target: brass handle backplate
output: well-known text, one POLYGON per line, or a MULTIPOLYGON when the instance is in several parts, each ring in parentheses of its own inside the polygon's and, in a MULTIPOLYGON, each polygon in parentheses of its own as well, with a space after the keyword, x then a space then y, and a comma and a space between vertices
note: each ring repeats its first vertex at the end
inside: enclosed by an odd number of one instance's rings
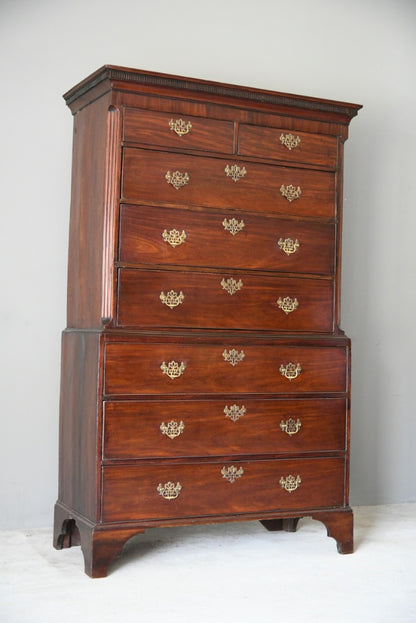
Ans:
POLYGON ((175 120, 171 119, 169 123, 170 130, 174 132, 180 137, 189 133, 192 128, 192 123, 189 121, 185 121, 180 118, 180 119, 175 120))
POLYGON ((280 309, 287 315, 297 309, 299 305, 297 298, 291 299, 293 298, 287 297, 283 298, 279 297, 280 298, 276 301, 279 308, 280 309))
POLYGON ((169 232, 165 229, 161 234, 164 241, 168 243, 173 247, 179 246, 186 240, 187 236, 186 232, 183 229, 181 233, 175 229, 170 230, 169 232))
POLYGON ((224 218, 223 223, 222 223, 225 230, 228 231, 234 236, 238 233, 244 228, 245 224, 243 220, 239 221, 238 220, 234 218, 228 219, 224 218))
POLYGON ((227 291, 230 295, 233 295, 243 287, 243 283, 241 279, 240 278, 237 282, 234 278, 230 278, 226 280, 223 278, 221 282, 221 285, 223 289, 227 291))
POLYGON ((296 364, 292 363, 288 363, 287 365, 283 365, 283 363, 280 367, 279 370, 282 375, 283 376, 289 380, 292 380, 298 377, 302 371, 302 369, 299 363, 296 364))
POLYGON ((239 352, 235 349, 228 350, 227 352, 226 348, 223 352, 223 357, 225 361, 230 363, 233 366, 235 366, 245 358, 245 354, 243 350, 239 352))
POLYGON ((302 192, 300 186, 296 187, 292 185, 284 186, 283 184, 280 189, 281 194, 290 202, 297 199, 301 196, 302 192))
POLYGON ((244 471, 242 467, 238 468, 232 465, 233 466, 226 467, 224 466, 221 470, 221 475, 222 473, 224 479, 228 480, 230 483, 234 483, 236 479, 240 478, 243 475, 244 471))
POLYGON ((179 171, 172 172, 168 171, 165 176, 166 181, 171 185, 177 190, 189 183, 190 178, 188 173, 186 172, 183 173, 179 171))
POLYGON ((178 481, 175 486, 174 482, 169 481, 163 485, 160 482, 157 488, 158 493, 166 500, 172 500, 178 498, 179 495, 182 489, 182 485, 178 481))
POLYGON ((293 134, 289 133, 285 134, 283 132, 280 136, 280 142, 289 150, 291 150, 297 147, 301 142, 301 140, 299 136, 294 136, 293 134))
POLYGON ((183 421, 181 421, 178 423, 174 420, 172 420, 166 424, 163 421, 160 426, 161 433, 172 439, 173 439, 181 435, 185 428, 183 421))
POLYGON ((299 475, 295 476, 291 475, 286 476, 288 477, 283 477, 283 476, 280 478, 279 483, 286 491, 290 493, 294 491, 298 488, 301 483, 301 479, 299 475))
POLYGON ((176 379, 182 375, 186 368, 186 366, 183 362, 179 363, 174 361, 170 361, 167 365, 164 361, 160 366, 160 368, 165 375, 172 379, 176 379))
POLYGON ((281 430, 290 436, 294 435, 294 434, 298 433, 302 425, 300 419, 295 420, 292 418, 288 418, 285 423, 283 420, 280 422, 280 426, 281 430))
POLYGON ((290 238, 285 238, 287 239, 280 238, 278 242, 278 246, 279 246, 281 250, 289 256, 297 251, 300 245, 300 244, 297 239, 295 240, 294 240, 290 238))
POLYGON ((179 294, 172 289, 165 294, 162 290, 159 297, 161 302, 167 306, 172 309, 178 306, 182 303, 184 299, 184 295, 182 291, 179 292, 179 294))
POLYGON ((224 170, 226 174, 226 176, 231 177, 232 180, 236 182, 240 179, 246 175, 247 171, 245 167, 241 167, 241 168, 237 165, 235 164, 231 166, 231 167, 227 164, 224 170))
POLYGON ((246 414, 246 409, 244 405, 243 404, 240 408, 237 404, 235 404, 230 407, 226 406, 225 405, 224 412, 225 416, 235 422, 246 414))

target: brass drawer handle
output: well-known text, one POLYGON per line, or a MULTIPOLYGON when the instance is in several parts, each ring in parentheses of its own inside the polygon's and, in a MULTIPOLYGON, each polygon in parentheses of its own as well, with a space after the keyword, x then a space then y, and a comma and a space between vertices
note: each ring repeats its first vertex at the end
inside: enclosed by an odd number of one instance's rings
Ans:
POLYGON ((280 422, 280 426, 281 430, 290 436, 294 435, 299 432, 300 429, 302 424, 299 418, 296 421, 292 418, 288 418, 285 423, 283 420, 280 422))
POLYGON ((173 247, 179 246, 186 240, 187 236, 186 232, 183 229, 181 233, 175 229, 170 230, 168 233, 166 229, 161 234, 164 241, 168 243, 173 247))
POLYGON ((300 364, 288 363, 286 366, 282 364, 279 369, 279 370, 282 375, 283 376, 289 380, 292 380, 298 377, 302 371, 300 364))
POLYGON ((239 352, 235 349, 228 350, 227 352, 226 348, 223 352, 223 357, 225 361, 230 363, 233 366, 235 366, 245 358, 245 354, 244 351, 239 352))
POLYGON ((178 295, 173 289, 165 294, 162 290, 159 297, 161 302, 167 306, 172 309, 178 306, 182 303, 184 299, 184 295, 181 290, 178 295))
POLYGON ((225 218, 222 223, 225 230, 228 231, 234 236, 238 233, 244 228, 245 224, 243 220, 239 222, 236 218, 228 219, 228 220, 225 218))
POLYGON ((160 368, 165 375, 172 379, 176 379, 182 375, 186 368, 186 366, 183 362, 179 363, 174 361, 172 361, 167 364, 164 361, 160 366, 160 368))
POLYGON ((290 202, 297 199, 301 196, 302 192, 300 187, 299 185, 296 189, 293 185, 284 186, 283 184, 280 189, 281 194, 290 202))
POLYGON ((298 249, 300 245, 300 244, 297 239, 295 240, 294 240, 290 238, 285 238, 287 239, 280 238, 278 242, 278 245, 282 251, 288 255, 288 256, 295 253, 298 249))
POLYGON ((174 420, 172 420, 166 424, 163 421, 160 426, 161 433, 172 439, 173 439, 181 435, 185 428, 183 421, 181 421, 178 423, 174 420))
POLYGON ((192 123, 189 121, 185 121, 180 118, 174 121, 172 118, 169 122, 169 124, 170 130, 174 132, 180 137, 189 133, 192 128, 192 123))
POLYGON ((297 147, 301 142, 301 140, 299 136, 295 137, 293 134, 289 133, 285 134, 283 132, 280 136, 280 142, 289 150, 291 150, 297 147))
POLYGON ((177 190, 189 183, 190 178, 188 173, 186 172, 183 173, 177 170, 173 172, 168 171, 165 176, 167 183, 170 184, 177 190))
POLYGON ((235 182, 236 182, 240 179, 245 176, 247 172, 245 167, 240 168, 239 166, 235 164, 231 166, 231 167, 227 164, 224 170, 226 174, 226 176, 231 177, 231 179, 235 182))
POLYGON ((221 474, 222 474, 224 479, 228 480, 230 483, 234 483, 236 479, 240 478, 243 475, 244 471, 242 467, 238 468, 232 465, 233 466, 227 467, 224 466, 221 470, 221 474))
POLYGON ((241 279, 239 279, 238 283, 235 279, 231 278, 230 278, 226 280, 223 278, 221 282, 221 285, 223 289, 227 291, 230 295, 233 295, 243 287, 243 283, 241 279))
POLYGON ((289 475, 285 478, 282 476, 279 481, 279 483, 286 491, 290 493, 294 491, 299 487, 301 483, 301 479, 299 475, 298 474, 295 478, 293 475, 289 475))
POLYGON ((276 301, 279 308, 280 309, 287 315, 297 309, 299 305, 297 298, 291 299, 293 298, 287 297, 283 298, 279 297, 280 298, 276 301))
POLYGON ((228 405, 225 406, 224 411, 225 416, 230 419, 234 422, 238 421, 239 418, 244 416, 246 412, 246 408, 243 404, 240 408, 237 404, 235 404, 230 407, 228 407, 228 405))
POLYGON ((178 498, 179 495, 182 489, 182 485, 178 481, 175 486, 174 482, 169 481, 163 485, 160 482, 157 488, 158 493, 166 500, 172 500, 178 498))

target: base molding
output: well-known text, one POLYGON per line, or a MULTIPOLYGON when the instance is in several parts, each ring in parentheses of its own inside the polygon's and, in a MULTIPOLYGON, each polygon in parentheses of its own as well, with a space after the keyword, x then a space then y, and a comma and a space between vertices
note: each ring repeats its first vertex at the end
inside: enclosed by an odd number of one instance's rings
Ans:
POLYGON ((214 523, 221 523, 237 521, 258 520, 268 531, 279 531, 296 532, 298 521, 303 517, 310 517, 315 520, 320 521, 326 526, 328 535, 336 540, 338 552, 344 554, 353 553, 353 513, 351 508, 345 507, 340 509, 318 510, 311 512, 306 511, 294 517, 285 512, 278 514, 266 513, 267 518, 248 515, 195 518, 191 518, 164 522, 156 521, 137 524, 96 524, 58 502, 55 505, 54 533, 53 544, 56 549, 63 549, 80 545, 84 557, 85 573, 93 578, 106 577, 110 566, 114 559, 118 556, 129 539, 138 534, 144 533, 147 528, 158 527, 168 527, 214 523))

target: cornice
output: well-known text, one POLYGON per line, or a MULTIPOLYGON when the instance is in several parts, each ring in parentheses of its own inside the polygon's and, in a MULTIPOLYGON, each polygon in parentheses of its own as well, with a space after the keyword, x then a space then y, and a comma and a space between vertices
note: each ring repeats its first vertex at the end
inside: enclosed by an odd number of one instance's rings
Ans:
POLYGON ((105 81, 109 81, 109 89, 114 88, 123 90, 123 82, 127 87, 132 84, 171 89, 186 92, 190 92, 237 100, 274 106, 280 106, 341 115, 351 119, 356 115, 361 107, 360 105, 323 99, 271 91, 197 79, 121 67, 106 65, 95 72, 64 94, 64 99, 69 106, 105 81), (113 83, 117 83, 116 88, 113 83))

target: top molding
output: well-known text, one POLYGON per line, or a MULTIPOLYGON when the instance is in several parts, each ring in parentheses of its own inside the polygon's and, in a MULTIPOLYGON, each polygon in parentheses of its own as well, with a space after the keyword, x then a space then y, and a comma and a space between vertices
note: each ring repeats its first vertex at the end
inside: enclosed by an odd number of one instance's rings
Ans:
POLYGON ((356 104, 258 89, 198 79, 109 65, 105 65, 86 78, 63 95, 64 99, 73 112, 94 100, 98 96, 93 93, 99 86, 99 96, 109 90, 140 91, 140 87, 166 89, 186 92, 186 97, 192 95, 202 97, 207 100, 225 98, 229 104, 249 106, 254 109, 257 103, 259 108, 287 108, 326 114, 336 117, 335 121, 347 123, 356 115, 362 106, 356 104), (82 102, 75 103, 82 98, 82 102))

